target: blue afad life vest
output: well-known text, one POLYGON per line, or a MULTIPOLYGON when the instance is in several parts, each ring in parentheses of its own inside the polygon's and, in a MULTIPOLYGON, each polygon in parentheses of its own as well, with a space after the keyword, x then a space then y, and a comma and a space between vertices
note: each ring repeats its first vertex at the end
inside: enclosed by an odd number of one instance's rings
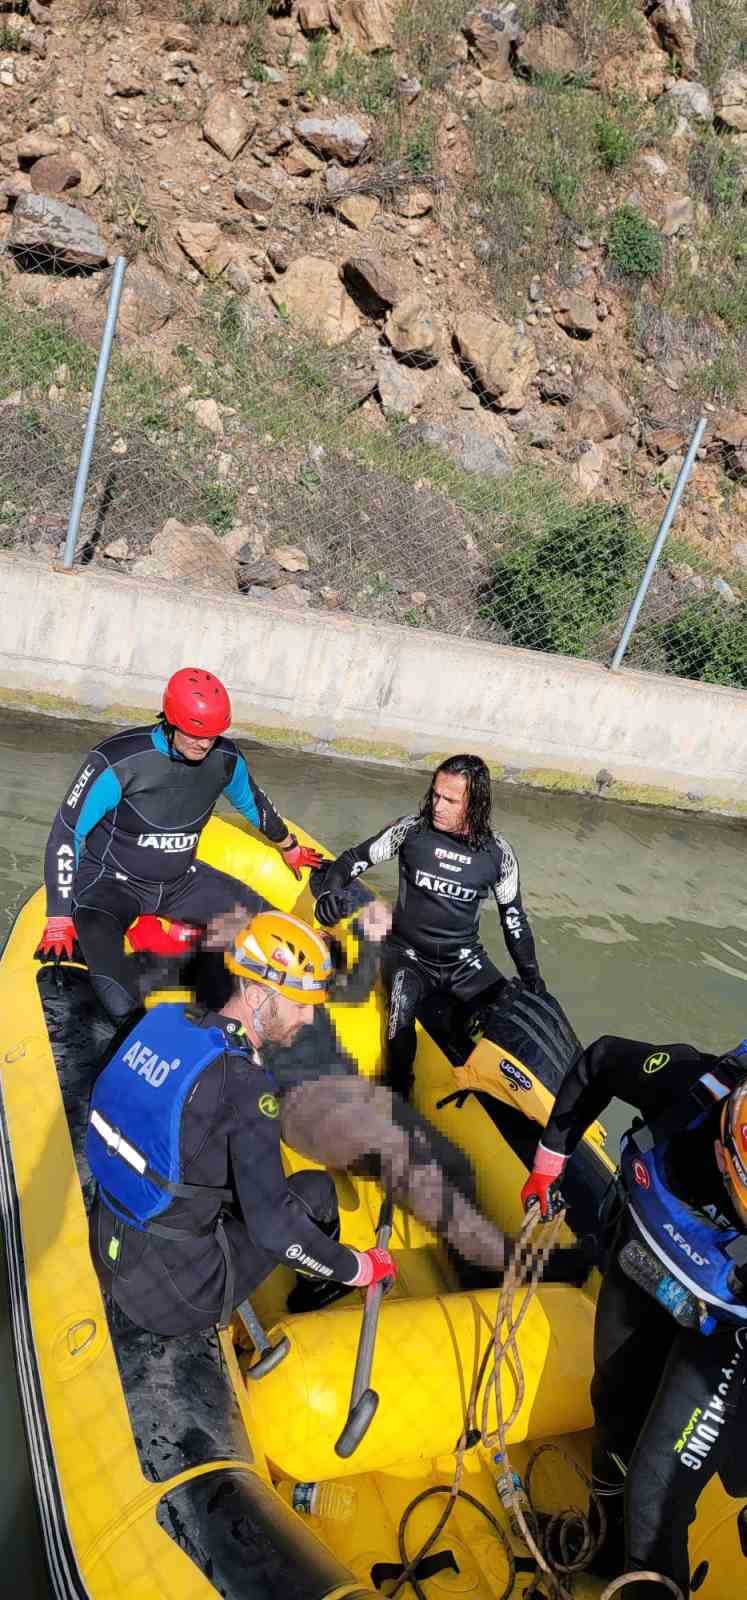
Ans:
POLYGON ((200 1028, 190 1020, 183 1005, 161 1004, 153 1008, 123 1042, 94 1084, 87 1134, 87 1158, 106 1206, 135 1229, 160 1231, 152 1222, 169 1208, 174 1197, 188 1198, 207 1193, 216 1198, 231 1199, 233 1191, 180 1183, 181 1125, 183 1110, 192 1087, 213 1060, 225 1052, 246 1054, 246 1046, 233 1045, 220 1028, 200 1028))
MULTIPOLYGON (((718 1323, 736 1324, 747 1322, 747 1301, 734 1286, 734 1267, 747 1261, 747 1235, 739 1228, 721 1228, 704 1213, 690 1207, 672 1192, 666 1180, 668 1150, 671 1141, 667 1138, 655 1143, 649 1128, 644 1127, 628 1131, 621 1142, 621 1170, 628 1197, 628 1207, 640 1234, 650 1249, 676 1279, 687 1288, 701 1305, 700 1332, 712 1333, 718 1323)), ((696 1128, 708 1113, 701 1113, 687 1125, 688 1131, 696 1128)))

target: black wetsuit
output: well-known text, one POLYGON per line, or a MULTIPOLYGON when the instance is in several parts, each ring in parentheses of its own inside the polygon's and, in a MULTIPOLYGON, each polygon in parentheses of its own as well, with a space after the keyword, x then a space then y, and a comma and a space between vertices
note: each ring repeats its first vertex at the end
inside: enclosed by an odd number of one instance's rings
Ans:
POLYGON ((48 917, 72 915, 95 991, 110 1015, 118 1020, 127 1016, 139 1003, 134 966, 124 955, 123 936, 128 926, 142 913, 157 913, 204 925, 212 916, 241 903, 250 915, 267 903, 236 880, 194 859, 200 835, 222 794, 274 843, 286 838, 288 827, 250 776, 244 758, 232 740, 220 736, 201 762, 188 762, 170 747, 162 726, 129 729, 105 739, 87 755, 53 823, 44 857, 48 917))
POLYGON ((388 1048, 388 1082, 405 1097, 409 1093, 416 1047, 415 1016, 427 996, 438 990, 469 1004, 498 993, 505 982, 479 940, 479 917, 483 902, 490 893, 496 900, 507 947, 521 978, 529 983, 540 978, 533 937, 521 901, 518 861, 507 839, 491 833, 479 848, 472 848, 464 838, 431 827, 421 816, 402 817, 364 842, 343 852, 316 881, 315 893, 342 892, 363 872, 398 855, 399 861, 399 893, 382 964, 389 997, 388 1048))
MULTIPOLYGON (((596 1421, 595 1476, 610 1523, 605 1566, 610 1573, 651 1569, 675 1580, 686 1597, 690 1593, 687 1539, 698 1496, 717 1471, 730 1494, 747 1496, 744 1443, 747 1420, 747 1327, 720 1325, 711 1336, 680 1328, 667 1311, 625 1274, 617 1259, 633 1228, 626 1209, 621 1220, 599 1297, 596 1319, 592 1399, 596 1421), (624 1498, 625 1552, 621 1535, 624 1498), (690 1452, 686 1444, 694 1435, 696 1447, 690 1452)), ((703 1053, 688 1044, 657 1044, 603 1036, 580 1056, 564 1081, 542 1140, 545 1147, 569 1156, 588 1127, 617 1095, 635 1107, 649 1123, 682 1105, 682 1126, 706 1109, 706 1118, 697 1128, 671 1136, 671 1187, 688 1205, 728 1227, 740 1226, 714 1158, 714 1141, 718 1134, 721 1096, 744 1077, 744 1063, 703 1053)), ((647 1582, 625 1590, 637 1600, 663 1600, 667 1590, 647 1582)))
POLYGON ((234 1054, 241 1025, 219 1013, 194 1012, 195 1027, 222 1029, 233 1050, 216 1058, 199 1077, 181 1116, 181 1183, 234 1190, 233 1206, 207 1193, 174 1200, 159 1220, 159 1234, 139 1230, 121 1221, 97 1194, 91 1214, 90 1234, 93 1259, 102 1285, 134 1324, 159 1334, 174 1335, 209 1327, 220 1319, 226 1288, 226 1258, 216 1231, 221 1220, 234 1274, 232 1305, 237 1305, 281 1261, 321 1279, 345 1282, 355 1277, 358 1265, 354 1252, 339 1243, 339 1222, 334 1183, 325 1171, 306 1171, 285 1179, 280 1156, 280 1121, 276 1085, 247 1040, 246 1053, 234 1054), (173 1244, 160 1230, 175 1229, 173 1244))

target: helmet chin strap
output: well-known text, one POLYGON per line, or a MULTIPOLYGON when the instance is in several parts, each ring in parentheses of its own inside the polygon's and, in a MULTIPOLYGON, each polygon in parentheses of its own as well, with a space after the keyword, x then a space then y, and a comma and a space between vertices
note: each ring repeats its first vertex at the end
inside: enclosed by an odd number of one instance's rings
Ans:
MULTIPOLYGON (((252 1026, 259 1045, 266 1036, 266 1026, 262 1019, 261 1013, 265 1010, 272 997, 271 991, 267 990, 257 1008, 251 1008, 251 1016, 252 1026)), ((246 991, 250 985, 248 981, 241 979, 241 986, 242 997, 246 995, 246 991)))

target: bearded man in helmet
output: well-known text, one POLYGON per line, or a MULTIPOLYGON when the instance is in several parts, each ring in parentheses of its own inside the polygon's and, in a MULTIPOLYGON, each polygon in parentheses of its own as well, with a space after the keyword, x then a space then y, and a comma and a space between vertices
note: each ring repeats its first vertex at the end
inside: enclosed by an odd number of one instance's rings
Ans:
POLYGON ((219 1013, 163 1003, 149 1011, 117 1048, 93 1086, 86 1151, 98 1188, 90 1223, 91 1254, 103 1288, 133 1324, 161 1335, 177 1335, 227 1323, 231 1312, 280 1261, 305 1274, 288 1304, 299 1311, 307 1281, 362 1286, 397 1274, 390 1253, 376 1248, 361 1253, 340 1243, 335 1184, 325 1171, 303 1171, 285 1179, 280 1156, 280 1110, 276 1083, 262 1062, 262 1047, 290 1043, 326 998, 332 970, 328 947, 321 936, 295 917, 271 910, 258 913, 237 936, 225 959, 235 986, 219 1013))
MULTIPOLYGON (((747 1041, 720 1057, 686 1044, 662 1045, 605 1035, 580 1054, 563 1081, 521 1197, 525 1206, 538 1202, 544 1217, 554 1209, 554 1190, 584 1131, 617 1095, 641 1113, 621 1143, 620 1205, 597 1306, 591 1398, 595 1416, 594 1485, 606 1512, 607 1537, 592 1565, 600 1575, 652 1571, 675 1583, 683 1596, 690 1595, 688 1533, 702 1489, 717 1472, 729 1494, 743 1500, 747 1493, 744 1441, 747 1424, 747 1041)), ((663 1600, 671 1585, 640 1581, 625 1589, 637 1600, 663 1600)))
POLYGON ((98 999, 117 1023, 136 1011, 140 1002, 133 965, 124 954, 123 935, 140 918, 141 924, 131 931, 131 943, 170 955, 187 953, 199 926, 239 903, 250 913, 259 909, 263 900, 239 882, 194 859, 200 836, 222 794, 280 850, 289 869, 300 879, 302 868, 320 864, 320 853, 299 844, 267 797, 252 778, 238 746, 226 736, 231 720, 231 703, 223 683, 207 670, 189 667, 178 670, 167 683, 157 724, 123 731, 106 738, 86 756, 53 822, 45 853, 46 922, 36 956, 44 962, 75 958, 79 941, 98 999), (175 926, 167 937, 156 918, 167 915, 175 926))

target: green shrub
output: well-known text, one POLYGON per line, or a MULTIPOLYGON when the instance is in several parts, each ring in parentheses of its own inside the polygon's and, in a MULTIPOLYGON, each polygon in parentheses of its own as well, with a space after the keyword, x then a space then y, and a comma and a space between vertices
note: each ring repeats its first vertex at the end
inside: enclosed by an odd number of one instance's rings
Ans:
MULTIPOLYGON (((390 51, 380 51, 369 58, 343 45, 339 52, 331 72, 322 75, 321 87, 324 93, 341 103, 355 105, 375 117, 380 116, 391 97, 395 81, 395 71, 390 51)), ((328 46, 327 36, 323 35, 312 41, 311 51, 316 50, 323 67, 328 46)))
POLYGON ((579 178, 559 155, 551 159, 546 181, 548 190, 563 215, 573 220, 576 201, 579 190, 579 178))
POLYGON ((414 176, 421 176, 428 172, 433 166, 436 132, 434 119, 428 112, 421 116, 405 144, 404 157, 410 170, 414 176))
POLYGON ((24 390, 35 384, 45 387, 57 381, 56 370, 63 365, 68 369, 67 387, 74 391, 91 386, 95 369, 95 352, 75 336, 64 322, 30 315, 12 301, 0 288, 0 400, 17 389, 24 390))
POLYGON ((743 187, 739 162, 734 150, 710 128, 693 144, 688 163, 689 179, 694 190, 701 195, 715 214, 741 206, 743 187))
POLYGON ((597 148, 602 165, 608 171, 613 171, 623 166, 635 152, 637 142, 634 134, 612 115, 605 111, 596 119, 595 134, 597 148))
POLYGON ((229 531, 236 521, 237 505, 237 492, 235 488, 215 478, 207 478, 202 485, 200 493, 200 510, 205 521, 217 535, 221 535, 229 531))
POLYGON ((610 261, 623 275, 638 278, 653 277, 658 271, 663 257, 663 240, 657 228, 637 209, 628 205, 623 205, 614 212, 610 220, 607 242, 607 250, 610 261))
POLYGON ((731 333, 743 333, 747 328, 747 267, 743 267, 741 281, 716 289, 711 297, 712 309, 722 320, 731 333))
POLYGON ((504 628, 513 644, 575 656, 585 655, 602 628, 618 617, 641 570, 646 548, 625 505, 591 502, 585 507, 554 505, 552 522, 540 536, 519 545, 496 562, 483 594, 479 614, 490 623, 504 628))
POLYGON ((703 602, 692 600, 685 604, 675 617, 656 631, 669 670, 678 675, 710 683, 743 688, 747 688, 747 617, 743 609, 731 611, 716 600, 703 602))

